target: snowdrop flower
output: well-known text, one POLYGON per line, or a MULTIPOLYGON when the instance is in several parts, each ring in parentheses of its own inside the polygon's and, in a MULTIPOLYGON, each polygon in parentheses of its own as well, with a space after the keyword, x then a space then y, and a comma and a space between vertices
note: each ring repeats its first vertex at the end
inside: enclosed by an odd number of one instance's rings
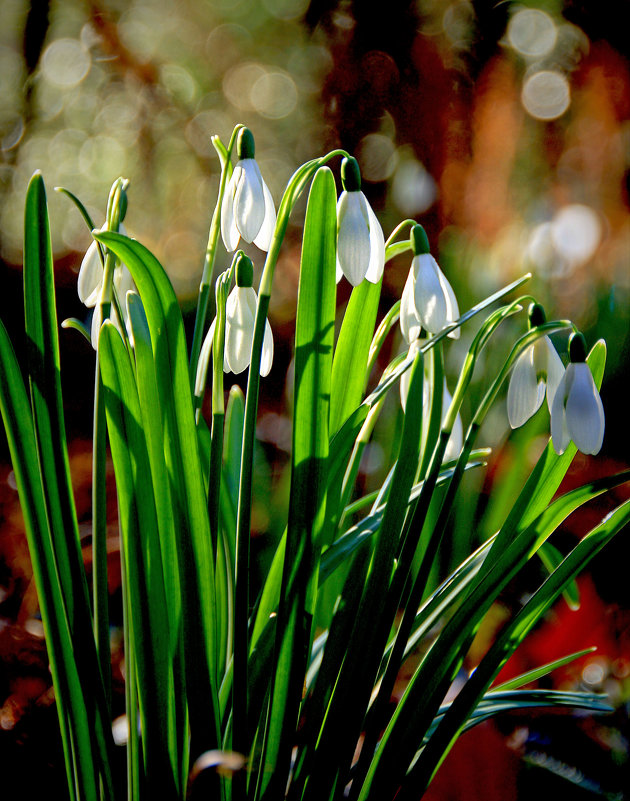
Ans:
POLYGON ((337 204, 338 239, 337 244, 337 283, 343 274, 353 286, 357 286, 365 278, 372 283, 378 283, 383 275, 385 256, 384 238, 381 226, 361 189, 361 181, 359 168, 355 158, 343 158, 341 169, 343 189, 337 204))
POLYGON ((260 249, 265 251, 269 249, 276 222, 276 212, 271 194, 261 175, 259 167, 254 158, 255 148, 253 135, 248 128, 242 128, 238 134, 237 145, 238 161, 226 188, 221 209, 221 233, 227 252, 233 252, 237 247, 241 237, 248 243, 253 242, 260 249))
MULTIPOLYGON (((236 264, 236 284, 226 300, 226 320, 224 362, 224 372, 240 373, 250 365, 257 303, 257 296, 253 286, 253 266, 251 260, 243 254, 236 264)), ((263 377, 268 374, 272 366, 274 345, 272 332, 268 321, 266 319, 260 367, 260 373, 263 377)))
MULTIPOLYGON (((92 345, 96 350, 99 331, 102 323, 100 301, 104 277, 104 268, 101 259, 97 242, 93 241, 87 250, 81 264, 78 277, 77 288, 79 299, 88 308, 94 308, 91 327, 91 337, 92 345)), ((121 305, 125 325, 127 322, 127 315, 125 299, 127 291, 136 289, 133 279, 126 265, 118 262, 114 268, 113 282, 114 288, 121 305)), ((112 305, 111 318, 122 333, 122 324, 118 317, 114 306, 112 305)), ((122 223, 119 228, 120 233, 127 234, 122 223)), ((100 231, 107 230, 107 225, 103 225, 100 231)))
MULTIPOLYGON (((430 333, 436 334, 459 318, 459 308, 453 289, 431 254, 426 233, 421 225, 415 225, 411 232, 411 240, 414 256, 401 301, 400 323, 403 334, 409 342, 420 325, 430 333)), ((460 329, 456 329, 448 335, 453 338, 460 338, 460 329)))
POLYGON ((572 439, 577 448, 585 454, 597 454, 602 447, 605 425, 603 406, 590 369, 586 362, 586 346, 583 334, 573 333, 569 341, 569 350, 570 362, 559 384, 553 400, 551 411, 551 432, 554 449, 559 454, 563 454, 572 439))
MULTIPOLYGON (((510 379, 507 398, 507 408, 509 421, 512 428, 519 428, 540 408, 546 393, 549 410, 551 414, 553 398, 564 373, 564 366, 549 337, 543 336, 526 349, 517 360, 510 379)), ((530 328, 544 324, 546 320, 543 308, 538 304, 531 304, 529 311, 529 324, 530 328)))

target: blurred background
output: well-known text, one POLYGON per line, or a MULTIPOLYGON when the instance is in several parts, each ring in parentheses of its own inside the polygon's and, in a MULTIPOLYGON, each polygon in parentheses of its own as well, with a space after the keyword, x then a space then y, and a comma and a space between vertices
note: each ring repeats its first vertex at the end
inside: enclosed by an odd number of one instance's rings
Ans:
MULTIPOLYGON (((534 274, 529 289, 546 307, 549 318, 569 318, 582 328, 590 345, 603 336, 609 349, 602 395, 608 420, 604 448, 596 460, 577 456, 566 486, 628 466, 630 456, 627 415, 630 301, 630 48, 627 35, 628 0, 541 0, 534 2, 443 0, 389 0, 388 4, 327 0, 0 0, 0 313, 19 353, 23 349, 21 283, 23 206, 28 180, 41 169, 48 191, 60 318, 86 315, 76 295, 77 272, 91 237, 77 210, 52 188, 62 185, 79 196, 99 226, 104 220, 108 191, 117 175, 130 179, 127 230, 152 250, 168 271, 190 325, 220 170, 209 137, 218 133, 226 143, 236 122, 246 123, 255 133, 259 165, 277 203, 290 175, 302 162, 341 145, 358 157, 367 194, 387 235, 402 218, 421 221, 463 310, 529 270, 534 274)), ((560 788, 567 798, 622 798, 628 779, 630 664, 627 537, 622 534, 584 579, 582 611, 569 614, 561 607, 521 656, 520 668, 596 643, 600 651, 552 682, 607 689, 617 712, 605 722, 544 715, 476 730, 476 753, 465 737, 452 755, 458 770, 444 771, 433 789, 434 799, 527 798, 541 782, 560 788), (489 777, 480 765, 495 765, 489 777), (559 632, 573 632, 564 644, 559 632)), ((0 435, 0 762, 23 796, 63 779, 47 670, 16 493, 4 438, 0 435)), ((300 211, 295 213, 276 275, 269 315, 276 339, 276 363, 262 387, 258 492, 253 521, 262 565, 283 524, 290 428, 286 398, 299 263, 300 211)), ((549 432, 546 410, 509 439, 504 404, 498 404, 479 441, 495 448, 488 476, 471 479, 469 502, 453 512, 454 551, 464 551, 493 530, 504 497, 514 490, 500 483, 506 464, 520 464, 525 475, 549 432)), ((89 568, 91 394, 94 354, 75 331, 61 331, 62 367, 73 473, 89 568)), ((367 487, 377 480, 397 435, 394 413, 366 453, 361 478, 367 487)), ((382 309, 400 296, 410 263, 403 257, 386 266, 382 309)), ((570 544, 607 510, 600 504, 559 534, 570 544)), ((483 641, 528 588, 520 584, 497 610, 483 641)), ((511 328, 499 342, 488 372, 499 367, 517 328, 511 328)), ((458 369, 472 331, 448 351, 452 374, 458 369)), ((112 518, 112 575, 116 573, 116 524, 112 518)), ((229 259, 220 246, 217 269, 224 269, 229 259)), ((348 287, 340 284, 339 305, 348 298, 348 287)), ((384 355, 402 348, 398 335, 384 355)), ((262 267, 261 253, 252 247, 255 266, 262 267)))

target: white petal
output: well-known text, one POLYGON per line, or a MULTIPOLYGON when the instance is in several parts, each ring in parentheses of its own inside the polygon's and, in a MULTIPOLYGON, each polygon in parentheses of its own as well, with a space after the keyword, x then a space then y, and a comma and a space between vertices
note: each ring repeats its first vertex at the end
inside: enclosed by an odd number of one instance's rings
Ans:
POLYGON ((564 453, 569 443, 571 438, 567 427, 565 409, 567 394, 570 388, 572 377, 571 365, 569 365, 562 378, 555 393, 552 404, 551 415, 551 432, 554 449, 559 456, 564 453))
POLYGON ((236 183, 241 172, 239 165, 237 164, 227 185, 224 194, 221 211, 221 232, 223 241, 227 251, 230 252, 234 251, 238 245, 240 238, 240 234, 237 227, 234 212, 234 198, 236 187, 236 183))
POLYGON ((595 454, 599 452, 603 442, 605 423, 603 406, 589 367, 585 362, 570 364, 574 369, 574 377, 566 404, 566 422, 569 434, 580 451, 586 454, 595 454))
POLYGON ((265 219, 265 201, 262 178, 257 164, 254 159, 244 159, 239 162, 241 169, 241 175, 236 184, 236 189, 234 197, 234 214, 237 228, 245 241, 251 243, 258 235, 265 219))
POLYGON ((545 383, 537 381, 533 358, 534 354, 532 345, 518 358, 511 375, 508 389, 507 402, 508 419, 512 428, 517 428, 521 426, 534 415, 541 405, 545 394, 545 383))
POLYGON ((135 283, 128 268, 123 263, 116 266, 114 273, 114 286, 119 299, 122 305, 128 291, 137 291, 135 283))
POLYGON ((421 330, 421 323, 416 310, 414 296, 414 283, 413 270, 410 269, 403 291, 401 299, 399 322, 403 336, 406 342, 410 343, 419 337, 421 330))
POLYGON ((551 411, 553 400, 559 384, 564 374, 564 366, 561 359, 548 336, 545 336, 535 344, 540 344, 541 351, 543 348, 546 355, 546 364, 547 402, 550 413, 551 411))
POLYGON ((204 339, 200 352, 196 374, 195 387, 195 395, 200 398, 208 369, 216 322, 216 317, 212 322, 210 327, 204 339))
POLYGON ((447 316, 448 308, 445 293, 440 278, 438 265, 430 254, 422 254, 414 257, 412 262, 415 278, 415 289, 414 294, 416 309, 424 327, 431 333, 438 334, 448 322, 447 316))
POLYGON ((255 245, 261 250, 268 251, 271 244, 276 222, 276 214, 272 196, 265 182, 261 178, 262 184, 265 208, 263 223, 258 234, 253 240, 255 245))
MULTIPOLYGON (((459 317, 459 309, 457 299, 450 283, 446 278, 438 266, 438 273, 441 285, 445 295, 447 307, 447 323, 449 324, 456 321, 459 317)), ((454 339, 459 339, 462 330, 458 328, 448 334, 448 337, 454 339)))
POLYGON ((231 371, 237 374, 246 369, 250 365, 256 306, 256 295, 253 287, 241 287, 235 286, 228 297, 226 305, 225 363, 228 368, 227 372, 231 371))
POLYGON ((370 205, 366 199, 366 206, 368 214, 370 239, 370 258, 368 268, 365 277, 370 283, 378 283, 381 279, 384 271, 385 253, 384 235, 380 224, 375 214, 370 205))
POLYGON ((262 348, 260 370, 260 375, 263 377, 267 376, 271 369, 274 352, 274 344, 272 331, 268 319, 265 322, 265 329, 262 348))
POLYGON ((79 272, 77 286, 78 295, 81 302, 89 308, 95 306, 98 300, 101 286, 103 281, 104 271, 100 257, 97 242, 93 241, 87 250, 83 258, 79 272))
POLYGON ((362 193, 357 191, 353 192, 343 191, 337 205, 338 231, 337 258, 344 275, 353 286, 357 286, 365 277, 370 261, 370 236, 366 201, 362 193))

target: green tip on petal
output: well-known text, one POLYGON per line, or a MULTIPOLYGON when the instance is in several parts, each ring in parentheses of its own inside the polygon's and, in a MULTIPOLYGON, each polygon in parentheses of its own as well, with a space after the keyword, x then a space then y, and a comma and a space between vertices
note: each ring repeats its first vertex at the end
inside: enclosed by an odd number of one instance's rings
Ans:
POLYGON ((546 321, 546 315, 543 306, 537 303, 533 303, 529 306, 528 313, 529 324, 530 328, 534 328, 544 324, 546 321))
POLYGON ((587 350, 585 338, 581 332, 574 332, 569 339, 569 356, 572 363, 586 362, 587 350))
POLYGON ((240 287, 253 287, 253 265, 251 259, 242 253, 235 265, 236 275, 236 285, 240 287))
POLYGON ((255 154, 255 142, 251 130, 245 127, 240 130, 237 141, 237 151, 238 157, 240 160, 254 158, 255 154))
POLYGON ((341 170, 341 177, 344 190, 349 192, 360 191, 361 187, 361 180, 360 171, 357 160, 352 157, 342 159, 341 170))
POLYGON ((410 240, 413 250, 415 256, 430 253, 430 246, 426 232, 422 225, 416 224, 411 230, 410 240))

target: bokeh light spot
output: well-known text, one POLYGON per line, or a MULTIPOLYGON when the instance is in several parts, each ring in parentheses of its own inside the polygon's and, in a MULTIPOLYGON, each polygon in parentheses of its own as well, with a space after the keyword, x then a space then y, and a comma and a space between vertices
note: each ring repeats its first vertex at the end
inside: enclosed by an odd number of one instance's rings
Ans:
POLYGON ((223 81, 223 91, 227 100, 237 108, 243 111, 247 111, 256 110, 252 100, 252 88, 260 78, 264 77, 266 73, 265 68, 260 64, 253 62, 244 62, 234 67, 227 72, 223 81))
POLYGON ((88 74, 91 62, 89 54, 82 46, 78 40, 69 38, 62 38, 53 42, 47 47, 42 56, 41 65, 42 74, 49 83, 62 88, 70 88, 79 84, 88 74))
POLYGON ((361 166, 361 173, 363 178, 368 181, 377 182, 386 180, 392 175, 397 163, 397 153, 393 141, 385 135, 377 133, 365 135, 359 144, 358 151, 358 159, 361 166))
POLYGON ((298 93, 295 83, 289 75, 278 71, 270 71, 259 77, 251 88, 251 99, 256 111, 264 117, 278 119, 285 117, 293 111, 297 103, 298 93))
POLYGON ((562 73, 551 70, 542 70, 534 73, 526 79, 522 91, 521 98, 524 108, 532 117, 542 120, 553 120, 565 113, 570 104, 570 90, 568 80, 562 73))
POLYGON ((262 0, 262 4, 271 15, 279 19, 286 20, 291 20, 296 19, 304 14, 309 5, 308 0, 262 0))
POLYGON ((400 160, 393 177, 392 188, 392 196, 395 204, 404 215, 412 217, 422 213, 432 206, 437 197, 437 187, 434 180, 421 163, 411 156, 400 160))
POLYGON ((522 9, 513 15, 508 25, 507 33, 508 41, 513 48, 522 55, 537 58, 547 55, 555 46, 557 39, 557 28, 552 18, 546 13, 537 9, 522 9))
POLYGON ((572 265, 582 264, 586 262, 593 256, 600 242, 602 231, 600 219, 593 209, 583 204, 570 204, 561 209, 555 216, 551 225, 551 238, 556 251, 572 265))

